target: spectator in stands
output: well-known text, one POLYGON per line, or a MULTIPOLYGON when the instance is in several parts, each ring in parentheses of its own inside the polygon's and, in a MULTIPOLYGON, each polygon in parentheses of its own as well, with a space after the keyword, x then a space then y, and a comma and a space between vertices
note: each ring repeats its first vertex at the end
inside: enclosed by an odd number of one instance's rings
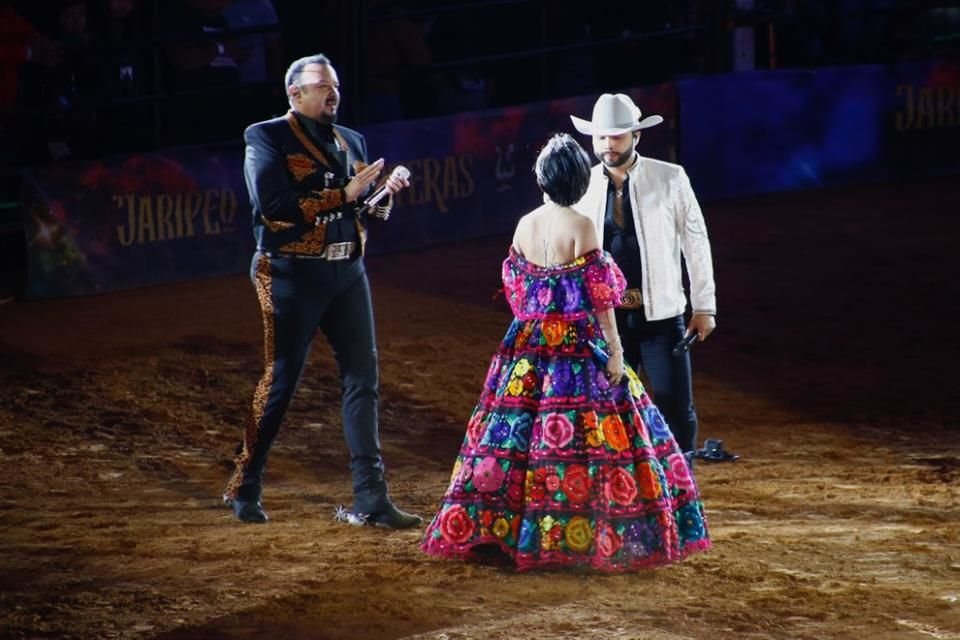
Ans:
POLYGON ((240 91, 240 67, 250 56, 250 44, 232 33, 224 11, 233 4, 232 0, 178 0, 163 7, 161 16, 168 63, 167 89, 174 94, 167 103, 164 132, 161 144, 191 144, 238 138, 249 118, 243 106, 248 97, 240 91), (235 109, 224 109, 224 103, 235 105, 235 109))
POLYGON ((31 23, 21 16, 10 2, 0 3, 0 165, 11 165, 30 159, 24 147, 28 142, 24 133, 33 129, 26 119, 33 116, 20 108, 23 98, 21 71, 31 62, 45 68, 50 68, 59 64, 62 58, 62 50, 48 38, 38 33, 31 23))
POLYGON ((54 28, 53 39, 63 51, 63 62, 41 73, 40 90, 42 106, 50 111, 45 129, 47 136, 47 146, 51 159, 58 160, 89 154, 92 150, 95 115, 99 100, 98 81, 98 60, 93 45, 93 38, 88 26, 88 6, 86 0, 59 0, 54 28))
POLYGON ((233 37, 235 44, 249 51, 247 59, 239 64, 240 81, 244 83, 259 83, 268 82, 282 73, 282 55, 279 31, 279 21, 271 0, 237 0, 222 10, 230 30, 244 30, 233 37))
POLYGON ((98 111, 98 148, 103 153, 144 150, 154 145, 153 106, 148 97, 155 93, 153 68, 154 56, 152 30, 142 0, 98 0, 94 35, 99 55, 99 86, 103 105, 98 111))
POLYGON ((100 69, 101 73, 100 81, 101 93, 110 98, 139 96, 153 93, 152 52, 151 44, 152 33, 139 0, 100 0, 95 36, 101 59, 100 69))
POLYGON ((229 23, 223 12, 232 4, 232 0, 180 0, 163 9, 164 32, 169 37, 167 51, 172 70, 171 87, 177 89, 193 89, 236 84, 240 79, 239 66, 249 58, 250 46, 229 33, 229 23))
POLYGON ((399 120, 417 110, 418 96, 433 94, 424 70, 431 61, 431 53, 425 42, 423 24, 408 16, 402 4, 393 2, 375 2, 371 3, 368 33, 367 66, 368 73, 367 118, 372 122, 399 120))
POLYGON ((62 59, 62 50, 58 45, 45 36, 41 35, 28 21, 19 14, 10 2, 0 3, 0 114, 7 114, 17 106, 21 93, 20 70, 27 62, 34 62, 48 68, 56 66, 62 59))

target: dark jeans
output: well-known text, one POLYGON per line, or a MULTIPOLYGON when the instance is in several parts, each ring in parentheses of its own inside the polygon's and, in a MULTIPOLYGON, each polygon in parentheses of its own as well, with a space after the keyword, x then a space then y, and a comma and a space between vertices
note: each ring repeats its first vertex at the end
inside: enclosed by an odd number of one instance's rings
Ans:
POLYGON ((361 259, 330 262, 306 258, 269 257, 256 253, 251 266, 251 274, 261 306, 265 335, 265 370, 254 395, 252 417, 245 434, 243 449, 237 459, 237 472, 226 491, 243 500, 260 499, 263 475, 270 449, 300 379, 316 330, 321 330, 333 349, 338 366, 342 392, 342 415, 344 435, 350 453, 355 512, 369 513, 382 509, 387 501, 378 425, 378 364, 372 307, 368 281, 361 259))
POLYGON ((693 398, 691 364, 688 352, 678 359, 672 355, 673 348, 683 337, 686 327, 683 315, 658 321, 647 321, 642 308, 634 310, 616 309, 617 325, 621 338, 627 363, 642 370, 649 384, 652 397, 668 424, 683 452, 696 451, 697 433, 697 418, 693 398))

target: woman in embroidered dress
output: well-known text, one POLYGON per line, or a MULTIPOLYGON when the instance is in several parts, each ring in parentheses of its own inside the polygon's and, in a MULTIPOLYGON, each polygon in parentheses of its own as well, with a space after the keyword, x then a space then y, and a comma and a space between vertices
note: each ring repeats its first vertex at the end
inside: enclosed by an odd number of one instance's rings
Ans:
POLYGON ((535 172, 545 203, 520 219, 502 272, 504 289, 515 317, 491 362, 480 399, 472 415, 445 495, 420 547, 427 555, 480 561, 493 555, 508 559, 519 570, 581 566, 609 572, 629 571, 669 564, 710 546, 702 504, 687 462, 635 373, 624 364, 613 310, 625 286, 622 274, 609 255, 601 250, 591 221, 570 208, 586 191, 591 167, 585 150, 567 133, 551 137, 536 161, 535 172))

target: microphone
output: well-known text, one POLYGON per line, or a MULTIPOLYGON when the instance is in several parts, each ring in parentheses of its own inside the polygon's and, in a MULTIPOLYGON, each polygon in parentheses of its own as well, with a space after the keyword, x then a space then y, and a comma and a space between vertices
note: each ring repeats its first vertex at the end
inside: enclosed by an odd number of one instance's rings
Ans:
POLYGON ((595 342, 588 339, 587 343, 596 359, 605 367, 610 359, 610 355, 595 342))
MULTIPOLYGON (((357 210, 357 213, 363 212, 376 204, 389 194, 386 183, 383 185, 364 201, 363 205, 357 210)), ((400 179, 409 179, 410 175, 410 171, 402 165, 397 165, 391 173, 391 176, 400 179)))
POLYGON ((698 339, 699 335, 696 331, 683 338, 673 349, 672 354, 675 357, 682 357, 698 339))

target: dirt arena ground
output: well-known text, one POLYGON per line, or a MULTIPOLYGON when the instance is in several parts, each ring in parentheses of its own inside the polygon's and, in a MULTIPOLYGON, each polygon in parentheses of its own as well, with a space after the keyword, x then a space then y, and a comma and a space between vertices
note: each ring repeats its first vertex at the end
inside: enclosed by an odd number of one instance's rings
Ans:
MULTIPOLYGON (((697 466, 716 548, 679 565, 637 575, 601 576, 577 572, 516 575, 505 569, 429 560, 418 552, 419 533, 352 528, 333 522, 334 507, 350 498, 332 357, 320 340, 271 458, 264 503, 273 521, 264 527, 237 523, 218 500, 259 371, 263 345, 253 289, 243 275, 93 297, 0 305, 0 549, 0 638, 396 639, 537 638, 684 640, 693 639, 960 639, 960 399, 956 382, 960 181, 955 178, 773 196, 705 205, 714 245, 720 308, 718 332, 694 351, 701 436, 721 438, 742 460, 697 466)), ((382 432, 393 495, 401 505, 428 516, 440 498, 491 353, 509 321, 504 302, 493 299, 508 238, 498 237, 414 253, 370 258, 382 368, 382 432)))

